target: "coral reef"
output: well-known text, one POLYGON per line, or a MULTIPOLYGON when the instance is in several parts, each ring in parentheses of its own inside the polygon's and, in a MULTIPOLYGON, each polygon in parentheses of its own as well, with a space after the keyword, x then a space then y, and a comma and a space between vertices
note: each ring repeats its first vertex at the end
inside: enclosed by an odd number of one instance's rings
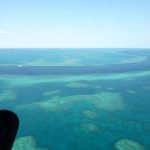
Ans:
POLYGON ((114 111, 121 110, 125 107, 125 103, 124 105, 122 98, 120 94, 115 92, 104 92, 106 91, 102 92, 101 93, 94 96, 93 98, 95 98, 90 102, 93 103, 96 108, 108 111, 114 111))
POLYGON ((60 91, 59 90, 56 90, 52 91, 47 91, 41 94, 44 96, 50 96, 54 95, 58 93, 60 93, 60 91))
POLYGON ((83 114, 86 118, 93 119, 95 119, 97 116, 98 115, 94 112, 90 110, 85 110, 84 109, 83 114))
POLYGON ((26 87, 31 86, 37 84, 43 83, 60 82, 75 82, 86 81, 90 81, 113 80, 117 80, 121 79, 132 80, 136 79, 140 77, 145 77, 150 75, 150 71, 136 71, 138 72, 118 73, 101 74, 85 75, 76 75, 62 76, 62 74, 60 79, 60 75, 41 75, 35 76, 21 75, 23 76, 15 75, 2 75, 0 76, 0 80, 6 82, 8 87, 26 87))
POLYGON ((140 144, 134 141, 127 139, 123 139, 118 141, 115 143, 115 148, 118 150, 147 150, 144 148, 145 147, 140 144))
POLYGON ((36 142, 34 138, 31 136, 24 136, 26 137, 21 137, 17 139, 14 143, 12 150, 47 150, 49 149, 43 148, 37 148, 36 142))
POLYGON ((127 90, 127 93, 131 94, 135 94, 137 92, 133 90, 127 90))
POLYGON ((81 129, 83 129, 86 133, 90 133, 93 132, 93 133, 98 131, 99 129, 99 128, 96 124, 90 123, 85 124, 87 123, 85 123, 80 125, 81 129))
POLYGON ((21 105, 17 106, 17 108, 22 109, 24 108, 37 107, 46 111, 63 111, 67 110, 73 105, 77 103, 80 103, 85 102, 90 103, 95 106, 95 108, 107 111, 116 111, 124 109, 125 105, 123 102, 121 95, 119 93, 111 92, 105 92, 105 91, 100 93, 91 95, 78 95, 62 97, 54 97, 51 99, 44 101, 36 102, 24 105, 21 105))
POLYGON ((9 100, 13 100, 17 98, 17 96, 16 92, 15 92, 11 90, 5 90, 4 92, 0 93, 0 102, 3 102, 4 100, 4 102, 9 100))
POLYGON ((123 64, 132 63, 138 63, 146 60, 148 58, 145 56, 137 56, 123 61, 122 62, 123 64))
POLYGON ((65 57, 65 59, 62 59, 63 57, 61 59, 63 60, 58 60, 61 62, 53 61, 55 62, 48 60, 47 60, 44 58, 38 59, 25 63, 26 66, 75 66, 73 65, 77 66, 75 65, 80 65, 78 61, 78 59, 73 59, 72 57, 72 59, 69 57, 65 57))

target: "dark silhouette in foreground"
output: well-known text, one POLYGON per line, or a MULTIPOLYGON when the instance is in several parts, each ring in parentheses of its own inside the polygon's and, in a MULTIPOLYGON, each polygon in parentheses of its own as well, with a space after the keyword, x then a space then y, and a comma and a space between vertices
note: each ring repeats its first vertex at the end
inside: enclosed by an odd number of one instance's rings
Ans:
POLYGON ((16 114, 8 110, 0 110, 0 150, 11 150, 14 141, 18 130, 19 124, 19 120, 16 114))

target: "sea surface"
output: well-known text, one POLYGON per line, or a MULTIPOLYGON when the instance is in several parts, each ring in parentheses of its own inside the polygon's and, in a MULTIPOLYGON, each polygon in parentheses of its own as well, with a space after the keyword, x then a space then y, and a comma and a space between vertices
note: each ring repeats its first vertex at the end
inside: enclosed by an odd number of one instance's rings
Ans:
POLYGON ((12 150, 150 150, 150 49, 82 49, 21 49, 0 49, 0 109, 8 109, 17 113, 20 120, 20 125, 16 140, 12 150))

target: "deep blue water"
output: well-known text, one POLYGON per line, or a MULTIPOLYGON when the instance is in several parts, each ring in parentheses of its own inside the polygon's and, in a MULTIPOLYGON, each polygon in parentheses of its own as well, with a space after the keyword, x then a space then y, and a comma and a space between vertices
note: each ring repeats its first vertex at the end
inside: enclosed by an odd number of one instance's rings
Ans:
MULTIPOLYGON (((113 150, 117 149, 115 145, 119 140, 126 139, 133 141, 141 145, 146 149, 150 149, 150 60, 150 49, 0 49, 0 109, 10 109, 14 111, 19 115, 20 121, 20 126, 17 138, 31 136, 35 139, 38 148, 47 148, 50 150, 113 150)), ((127 150, 126 145, 123 145, 124 149, 127 150)))

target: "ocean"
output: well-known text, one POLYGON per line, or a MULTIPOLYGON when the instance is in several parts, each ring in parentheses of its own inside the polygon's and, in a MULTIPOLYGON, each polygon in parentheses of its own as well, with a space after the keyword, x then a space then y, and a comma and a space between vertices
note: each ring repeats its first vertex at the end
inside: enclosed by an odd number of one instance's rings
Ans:
POLYGON ((0 109, 8 109, 14 111, 19 117, 20 121, 20 125, 16 140, 13 147, 13 150, 95 150, 150 150, 150 49, 114 49, 116 48, 100 49, 96 48, 84 49, 41 49, 20 49, 0 49, 0 109))

